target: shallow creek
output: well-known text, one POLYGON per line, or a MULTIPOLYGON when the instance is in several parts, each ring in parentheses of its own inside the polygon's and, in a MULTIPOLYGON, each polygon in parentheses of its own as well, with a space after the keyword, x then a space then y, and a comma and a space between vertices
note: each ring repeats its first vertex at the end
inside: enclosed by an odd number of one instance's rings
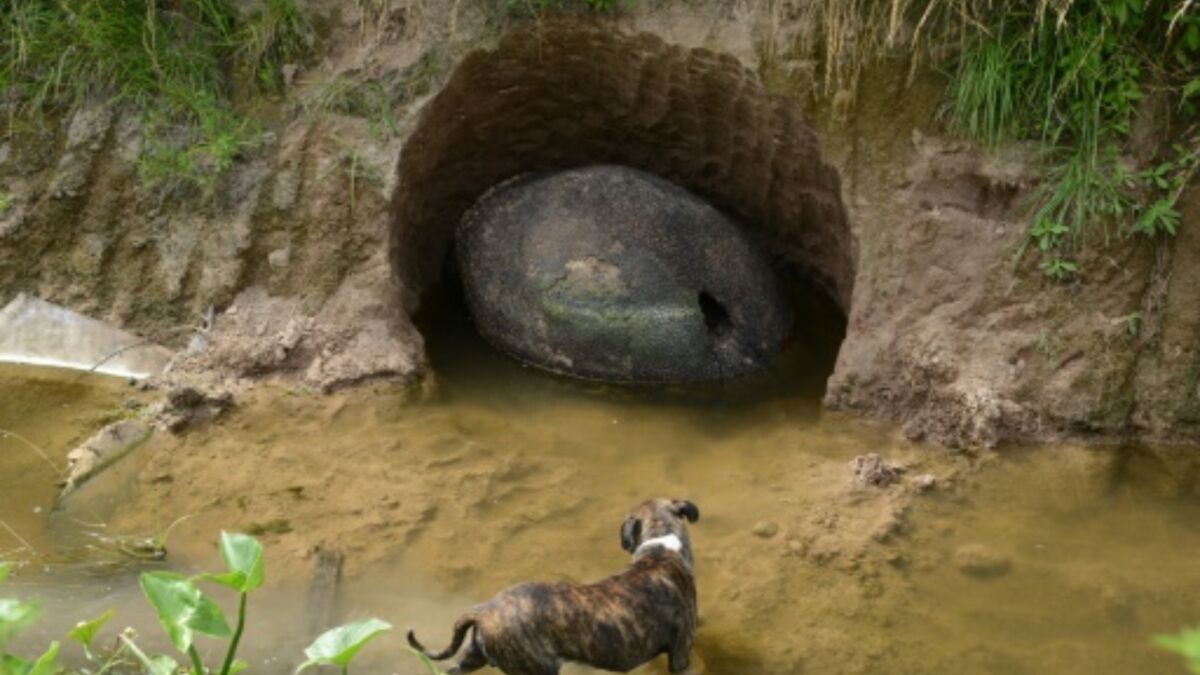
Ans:
MULTIPOLYGON (((822 346, 794 347, 771 377, 702 392, 633 391, 564 381, 528 371, 467 340, 436 355, 440 381, 424 397, 380 385, 323 397, 267 386, 239 397, 237 409, 215 422, 176 438, 161 433, 53 511, 55 473, 20 440, 0 438, 0 518, 38 553, 32 556, 10 532, 0 529, 0 555, 29 561, 2 591, 43 599, 46 615, 23 644, 56 639, 75 621, 116 606, 119 624, 136 626, 147 644, 162 646, 158 628, 140 598, 135 575, 148 564, 122 554, 113 537, 154 537, 185 516, 169 533, 166 566, 188 572, 217 568, 216 537, 221 528, 256 532, 268 547, 268 587, 251 601, 246 648, 255 672, 288 672, 321 624, 306 614, 308 585, 318 547, 340 551, 346 562, 332 621, 377 615, 399 628, 363 651, 357 672, 417 674, 416 663, 400 650, 403 628, 412 626, 428 645, 441 648, 457 613, 507 585, 529 579, 591 580, 615 571, 626 562, 617 534, 624 511, 648 495, 685 496, 698 503, 703 516, 692 528, 702 619, 696 654, 697 671, 718 675, 761 673, 1101 673, 1181 672, 1174 658, 1151 647, 1150 636, 1200 622, 1200 455, 1193 449, 1046 447, 967 454, 911 444, 889 427, 820 412, 818 400, 823 376, 802 367, 822 346), (907 465, 902 481, 885 488, 856 485, 848 462, 867 451, 907 465), (937 477, 936 487, 921 491, 914 480, 925 473, 937 477), (986 558, 973 573, 962 560, 973 552, 986 558)), ((135 392, 119 381, 70 372, 0 366, 0 428, 16 432, 62 464, 67 449, 123 410, 135 392)), ((637 671, 665 674, 664 662, 637 671)))

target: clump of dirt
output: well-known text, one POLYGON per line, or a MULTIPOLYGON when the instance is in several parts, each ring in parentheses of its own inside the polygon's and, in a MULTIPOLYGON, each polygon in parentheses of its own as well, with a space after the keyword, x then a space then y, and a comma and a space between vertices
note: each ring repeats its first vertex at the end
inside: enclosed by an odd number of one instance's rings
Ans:
POLYGON ((218 417, 234 405, 233 393, 226 391, 204 391, 193 386, 176 386, 167 390, 159 402, 149 412, 157 428, 174 433, 178 433, 192 426, 205 423, 218 417))
POLYGON ((903 465, 885 460, 875 453, 870 453, 853 458, 849 465, 853 473, 854 480, 859 486, 884 488, 900 480, 901 475, 904 471, 903 465))

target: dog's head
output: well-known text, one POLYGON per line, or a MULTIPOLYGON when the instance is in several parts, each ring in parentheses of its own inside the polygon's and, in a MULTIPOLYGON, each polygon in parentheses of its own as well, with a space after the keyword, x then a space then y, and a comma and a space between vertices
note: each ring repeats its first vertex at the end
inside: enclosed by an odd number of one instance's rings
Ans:
POLYGON ((695 523, 699 518, 699 511, 696 505, 690 501, 658 498, 646 501, 633 510, 625 519, 621 527, 621 542, 622 548, 636 557, 646 548, 659 545, 679 551, 688 564, 692 564, 692 556, 685 521, 695 523))

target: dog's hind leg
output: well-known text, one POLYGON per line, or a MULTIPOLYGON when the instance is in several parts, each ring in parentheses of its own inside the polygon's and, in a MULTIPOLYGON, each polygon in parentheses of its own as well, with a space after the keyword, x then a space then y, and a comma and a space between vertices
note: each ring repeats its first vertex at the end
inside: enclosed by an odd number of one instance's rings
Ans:
POLYGON ((693 640, 689 637, 678 641, 668 651, 668 669, 671 674, 684 673, 688 670, 690 663, 690 654, 693 644, 693 640))
POLYGON ((458 664, 448 671, 447 675, 464 675, 473 672, 490 664, 483 650, 475 639, 472 639, 458 664))

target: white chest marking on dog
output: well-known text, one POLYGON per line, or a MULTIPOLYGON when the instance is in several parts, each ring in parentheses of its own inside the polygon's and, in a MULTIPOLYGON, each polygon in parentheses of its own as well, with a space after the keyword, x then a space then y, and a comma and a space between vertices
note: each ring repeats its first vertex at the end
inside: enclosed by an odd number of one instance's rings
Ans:
POLYGON ((644 541, 639 545, 634 554, 635 556, 643 552, 643 550, 653 546, 661 546, 673 552, 679 552, 682 548, 682 543, 679 537, 674 534, 669 534, 644 541))

